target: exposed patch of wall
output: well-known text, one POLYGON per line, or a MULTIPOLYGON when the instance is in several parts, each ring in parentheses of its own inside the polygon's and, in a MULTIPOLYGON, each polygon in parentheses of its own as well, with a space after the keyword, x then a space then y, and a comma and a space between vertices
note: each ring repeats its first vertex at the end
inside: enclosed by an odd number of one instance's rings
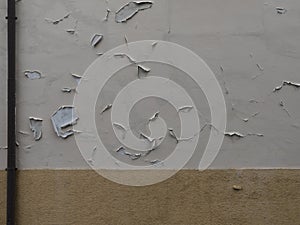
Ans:
MULTIPOLYGON (((202 172, 198 171, 182 171, 173 177, 161 183, 145 187, 131 187, 119 185, 106 180, 93 171, 81 170, 37 170, 33 171, 18 171, 18 189, 17 216, 19 225, 53 224, 100 225, 147 225, 151 224, 158 225, 246 225, 295 225, 300 223, 300 177, 299 170, 210 170, 202 172)), ((5 224, 5 172, 0 172, 0 224, 5 224)), ((142 171, 137 171, 137 176, 142 171)))

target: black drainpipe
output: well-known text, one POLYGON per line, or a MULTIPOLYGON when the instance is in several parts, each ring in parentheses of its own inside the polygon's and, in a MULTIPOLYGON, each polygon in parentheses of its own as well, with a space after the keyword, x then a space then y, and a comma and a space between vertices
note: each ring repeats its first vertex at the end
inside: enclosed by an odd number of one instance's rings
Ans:
POLYGON ((7 0, 7 31, 8 65, 7 100, 7 142, 8 146, 7 159, 7 225, 15 225, 15 207, 16 185, 16 74, 15 76, 16 70, 15 60, 16 52, 16 13, 15 0, 7 0))

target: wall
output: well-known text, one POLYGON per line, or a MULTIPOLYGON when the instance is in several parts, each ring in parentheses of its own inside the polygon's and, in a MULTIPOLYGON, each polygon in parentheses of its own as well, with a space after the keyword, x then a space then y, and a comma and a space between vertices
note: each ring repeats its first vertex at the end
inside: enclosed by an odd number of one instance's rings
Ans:
MULTIPOLYGON (((147 39, 171 41, 193 50, 211 67, 223 89, 227 106, 227 131, 236 131, 244 134, 251 133, 260 133, 265 137, 249 136, 241 140, 235 141, 225 137, 222 147, 211 168, 295 168, 299 166, 299 105, 299 89, 287 86, 277 93, 272 93, 273 89, 281 84, 284 79, 298 83, 300 48, 297 40, 300 21, 298 13, 300 5, 296 0, 282 2, 274 1, 265 2, 257 1, 190 1, 188 5, 180 1, 156 1, 151 9, 142 11, 126 23, 116 23, 112 12, 107 22, 103 21, 107 7, 114 12, 124 5, 127 1, 50 1, 40 1, 24 0, 17 3, 18 13, 18 59, 17 68, 18 88, 17 113, 18 121, 17 125, 18 131, 24 131, 30 135, 18 134, 19 148, 19 167, 25 169, 48 168, 89 168, 77 148, 73 137, 66 140, 57 137, 53 129, 50 119, 51 115, 62 105, 72 105, 74 93, 68 94, 60 92, 63 87, 72 87, 77 86, 70 73, 82 75, 91 63, 99 57, 96 53, 104 52, 124 43, 124 35, 131 42, 147 39), (43 137, 39 142, 34 141, 29 126, 29 116, 43 118, 43 137), (27 70, 39 70, 45 78, 38 80, 28 80, 22 73, 27 70), (94 50, 90 45, 90 39, 96 32, 104 35, 103 41, 94 50), (55 25, 44 20, 47 18, 54 19, 59 18, 71 11, 70 17, 55 25), (284 6, 288 11, 281 15, 276 12, 276 6, 284 6), (65 31, 75 27, 77 20, 76 35, 70 35, 65 31), (288 114, 279 104, 282 100, 288 114), (256 99, 260 103, 249 103, 251 99, 256 99), (242 120, 250 117, 247 123, 242 120), (251 118, 255 113, 259 114, 251 118), (263 71, 258 68, 257 63, 263 71)), ((6 62, 5 20, 1 19, 1 26, 1 129, 1 146, 5 146, 5 115, 6 89, 5 84, 6 62)), ((180 72, 171 67, 163 67, 159 65, 152 65, 153 70, 179 77, 177 81, 182 86, 186 80, 180 72)), ((202 104, 201 112, 209 118, 209 109, 202 94, 196 92, 194 97, 199 99, 198 104, 202 104)), ((202 153, 194 156, 186 167, 195 168, 202 153)), ((115 84, 108 84, 107 89, 114 89, 124 83, 125 79, 115 80, 115 84)), ((107 131, 106 124, 101 124, 101 120, 96 117, 96 121, 103 132, 107 131)), ((131 71, 129 67, 117 75, 126 77, 131 71)), ((4 158, 5 151, 1 150, 1 169, 5 168, 4 158)), ((132 111, 134 117, 140 113, 138 104, 132 111)), ((4 16, 6 6, 3 1, 0 8, 4 16)), ((108 93, 104 93, 102 99, 111 100, 108 93)), ((198 146, 200 152, 207 141, 203 140, 203 144, 198 146)), ((158 105, 150 102, 150 108, 158 105)), ((142 102, 140 107, 144 107, 147 102, 142 102)), ((204 137, 208 134, 206 130, 204 137)))
MULTIPOLYGON (((299 39, 300 33, 300 2, 296 0, 277 1, 243 0, 191 0, 187 2, 178 0, 156 0, 151 9, 141 11, 126 23, 115 23, 114 12, 128 2, 121 0, 88 0, 45 1, 23 0, 17 3, 17 50, 17 96, 18 164, 19 171, 17 216, 20 224, 150 224, 202 224, 299 224, 299 174, 298 170, 300 157, 299 147, 300 143, 299 91, 300 51, 299 39), (60 90, 65 87, 77 87, 76 82, 71 73, 83 75, 90 65, 100 59, 99 54, 125 44, 126 40, 130 42, 145 40, 159 40, 173 42, 190 49, 202 58, 214 73, 223 91, 227 108, 227 132, 236 132, 246 135, 242 138, 232 138, 225 135, 219 154, 210 166, 209 171, 199 172, 198 166, 208 140, 210 130, 204 130, 193 156, 185 166, 184 170, 168 180, 148 187, 133 188, 115 184, 94 173, 91 169, 91 163, 84 160, 74 138, 63 139, 57 136, 50 121, 51 116, 60 106, 73 104, 74 96, 79 93, 64 93, 60 90), (43 118, 43 135, 41 140, 35 141, 29 126, 29 117, 43 118), (43 74, 42 79, 30 80, 23 75, 25 70, 38 70, 43 74), (90 39, 96 32, 105 35, 102 41, 96 48, 90 47, 90 39), (284 80, 291 81, 295 85, 286 85, 274 93, 274 88, 280 86, 284 80), (56 25, 45 18, 56 19, 61 18, 71 13, 56 25), (112 12, 107 21, 103 21, 108 7, 112 12), (288 10, 282 14, 277 13, 276 7, 283 7, 288 10), (235 184, 243 186, 243 190, 235 191, 231 188, 235 184), (76 29, 74 34, 67 33, 67 29, 76 29)), ((99 136, 103 137, 105 146, 113 153, 120 146, 113 133, 109 114, 100 117, 100 110, 108 103, 113 101, 118 91, 132 80, 135 75, 135 67, 129 66, 116 73, 107 83, 97 102, 95 118, 99 136)), ((151 69, 150 76, 161 76, 174 81, 183 86, 195 101, 202 123, 210 119, 210 110, 205 95, 185 73, 174 67, 153 63, 147 63, 151 69)), ((149 129, 139 125, 160 107, 164 120, 180 131, 180 123, 171 105, 160 99, 147 99, 135 105, 131 111, 130 124, 133 131, 137 136, 139 128, 149 135, 149 129)), ((0 1, 0 147, 6 147, 6 20, 6 2, 0 1)), ((135 165, 157 159, 163 161, 175 145, 170 136, 161 148, 145 161, 132 161, 114 153, 116 164, 122 161, 135 165)), ((0 148, 0 185, 0 223, 4 224, 6 150, 0 148)), ((84 132, 79 134, 88 140, 91 134, 84 132)), ((161 164, 161 172, 166 168, 161 164)))
MULTIPOLYGON (((54 171, 37 170, 33 171, 19 171, 18 192, 18 208, 17 212, 18 224, 32 225, 41 224, 107 224, 111 225, 132 224, 142 225, 147 224, 198 225, 203 224, 226 225, 234 224, 239 225, 245 224, 250 225, 282 225, 299 224, 300 218, 299 211, 300 207, 299 188, 300 183, 298 170, 213 170, 202 172, 189 170, 179 172, 177 175, 162 183, 146 187, 131 187, 119 185, 102 178, 96 173, 92 171, 54 171), (238 191, 232 190, 233 185, 241 185, 244 190, 238 191)), ((5 207, 0 207, 0 224, 4 224, 5 207)), ((0 204, 4 202, 3 185, 1 182, 0 197, 0 204)), ((4 177, 3 172, 0 179, 4 177)))

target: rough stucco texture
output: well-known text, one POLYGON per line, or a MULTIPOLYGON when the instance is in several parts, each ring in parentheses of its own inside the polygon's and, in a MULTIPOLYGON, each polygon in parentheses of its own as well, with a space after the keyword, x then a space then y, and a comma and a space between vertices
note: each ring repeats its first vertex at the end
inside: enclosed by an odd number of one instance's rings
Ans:
MULTIPOLYGON (((202 172, 190 170, 182 171, 168 180, 152 186, 142 187, 130 187, 111 183, 92 171, 81 170, 73 171, 37 170, 33 171, 19 171, 17 212, 18 224, 23 225, 41 225, 54 224, 65 225, 69 224, 76 225, 147 225, 151 224, 156 225, 205 225, 300 225, 300 177, 299 170, 210 170, 202 172), (239 191, 233 190, 233 185, 240 185, 243 189, 239 191)), ((0 172, 0 224, 5 224, 5 172, 0 172)))

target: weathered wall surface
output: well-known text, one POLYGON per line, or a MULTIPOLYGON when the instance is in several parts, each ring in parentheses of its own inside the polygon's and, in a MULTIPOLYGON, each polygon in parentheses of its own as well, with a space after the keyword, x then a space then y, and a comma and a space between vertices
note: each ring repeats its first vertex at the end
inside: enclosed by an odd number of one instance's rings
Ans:
MULTIPOLYGON (((73 171, 36 171, 20 171, 18 185, 18 207, 17 212, 18 224, 23 225, 69 224, 84 225, 88 224, 107 225, 146 225, 150 224, 161 225, 198 225, 202 224, 209 225, 300 225, 300 179, 298 170, 215 170, 202 172, 196 171, 182 171, 170 179, 159 184, 146 187, 134 187, 122 186, 108 181, 91 170, 73 171), (233 185, 240 185, 243 189, 239 191, 232 190, 233 185)), ((4 194, 5 184, 0 182, 0 205, 5 203, 4 194)), ((0 207, 0 224, 4 224, 5 207, 0 207)), ((2 171, 0 181, 4 179, 5 175, 2 171)))
MULTIPOLYGON (((18 164, 20 168, 88 168, 88 164, 83 159, 72 137, 66 140, 59 139, 54 132, 50 119, 51 115, 59 106, 72 104, 74 95, 61 92, 61 88, 77 86, 70 73, 83 74, 89 65, 98 57, 97 53, 106 51, 124 43, 124 35, 130 42, 147 39, 171 41, 191 49, 206 61, 216 75, 224 92, 228 112, 227 131, 235 131, 245 134, 250 133, 263 134, 263 137, 251 136, 234 141, 226 136, 220 153, 210 168, 270 168, 277 167, 298 168, 300 156, 299 149, 300 122, 299 113, 299 87, 287 86, 273 94, 273 89, 281 84, 283 80, 299 83, 300 33, 300 4, 298 0, 278 1, 245 1, 234 0, 226 1, 192 0, 188 2, 179 1, 156 1, 152 8, 139 13, 126 23, 121 24, 114 21, 114 12, 127 2, 119 0, 109 1, 45 1, 23 0, 18 3, 18 61, 17 65, 18 91, 17 112, 18 122, 17 126, 19 131, 24 131, 30 135, 19 134, 18 164), (29 116, 43 118, 43 137, 39 142, 34 141, 29 126, 29 116), (22 72, 26 70, 39 70, 44 77, 38 80, 28 80, 22 72), (104 40, 93 50, 89 42, 94 33, 104 34, 104 40), (70 16, 54 26, 44 18, 56 19, 60 18, 70 12, 70 16), (286 7, 287 12, 281 15, 276 12, 276 6, 286 7), (106 14, 106 8, 113 10, 107 22, 102 21, 106 14), (75 35, 67 33, 66 29, 76 29, 75 35), (248 118, 248 122, 242 121, 248 118), (281 100, 284 106, 280 105, 281 100)), ((5 1, 0 4, 1 15, 0 54, 1 59, 0 70, 1 74, 0 101, 0 136, 1 146, 6 146, 5 135, 6 74, 5 1)), ((186 167, 195 169, 199 158, 196 154, 186 167)), ((5 169, 5 150, 0 150, 0 168, 5 169)), ((114 89, 123 82, 119 81, 106 88, 114 89)), ((177 74, 180 78, 180 73, 170 67, 168 73, 177 74)), ((207 115, 207 107, 202 107, 203 113, 207 115)), ((185 82, 178 78, 179 83, 185 82)))
MULTIPOLYGON (((300 142, 300 90, 298 86, 300 82, 300 2, 296 0, 275 1, 245 0, 192 0, 188 1, 174 0, 156 0, 151 8, 140 12, 126 23, 115 23, 114 12, 128 2, 123 0, 63 0, 42 1, 32 0, 23 0, 17 3, 18 18, 17 27, 18 42, 17 77, 18 81, 17 90, 18 168, 18 191, 17 216, 19 224, 151 224, 245 224, 282 225, 299 224, 300 198, 299 171, 291 168, 299 168, 300 154, 299 150, 300 142), (75 88, 77 84, 71 73, 82 75, 93 61, 100 58, 97 53, 105 52, 125 43, 125 35, 128 42, 144 40, 160 40, 174 42, 192 50, 204 60, 215 74, 222 88, 227 106, 227 130, 245 134, 244 138, 225 138, 219 153, 210 168, 223 170, 210 170, 203 172, 192 170, 184 170, 168 180, 148 187, 127 187, 110 182, 92 171, 80 153, 73 136, 65 140, 56 136, 50 120, 51 114, 63 105, 72 105, 74 94, 60 92, 63 87, 75 88), (29 117, 43 118, 43 135, 41 141, 35 141, 29 127, 29 117), (25 70, 38 70, 43 74, 42 79, 30 80, 23 75, 25 70), (96 33, 104 34, 104 39, 95 49, 90 46, 90 39, 96 33), (230 168, 273 168, 274 170, 226 170, 230 168), (284 80, 294 82, 273 93, 273 89, 280 86, 284 80), (68 17, 55 24, 44 19, 59 19, 70 13, 68 17), (282 14, 277 13, 276 7, 283 7, 288 10, 282 14), (112 11, 107 21, 103 21, 108 7, 112 11), (239 185, 244 188, 238 192, 232 189, 233 185, 239 185), (75 34, 67 33, 67 29, 75 29, 75 34), (289 170, 275 170, 278 166, 289 170)), ((0 147, 6 147, 6 20, 6 2, 0 1, 0 147)), ((210 112, 204 95, 184 73, 176 68, 150 63, 151 71, 149 76, 161 76, 177 82, 185 88, 197 102, 197 109, 209 120, 210 112)), ((177 115, 169 104, 161 100, 146 99, 135 106, 130 115, 132 129, 137 135, 138 128, 148 133, 150 131, 138 124, 163 104, 162 113, 176 119, 172 126, 179 127, 177 115)), ((136 75, 132 66, 118 72, 108 82, 97 103, 97 110, 103 108, 105 102, 111 102, 118 91, 136 75)), ((111 127, 109 117, 100 117, 97 113, 95 120, 99 128, 98 132, 110 150, 116 150, 116 139, 108 132, 111 127)), ((185 168, 191 169, 197 168, 209 135, 209 130, 204 130, 196 152, 185 168)), ((5 171, 0 171, 0 224, 5 224, 5 171)), ((172 149, 163 147, 151 159, 163 160, 172 149)), ((0 148, 0 170, 6 168, 6 150, 0 148)), ((166 146, 175 144, 167 140, 166 146)))

